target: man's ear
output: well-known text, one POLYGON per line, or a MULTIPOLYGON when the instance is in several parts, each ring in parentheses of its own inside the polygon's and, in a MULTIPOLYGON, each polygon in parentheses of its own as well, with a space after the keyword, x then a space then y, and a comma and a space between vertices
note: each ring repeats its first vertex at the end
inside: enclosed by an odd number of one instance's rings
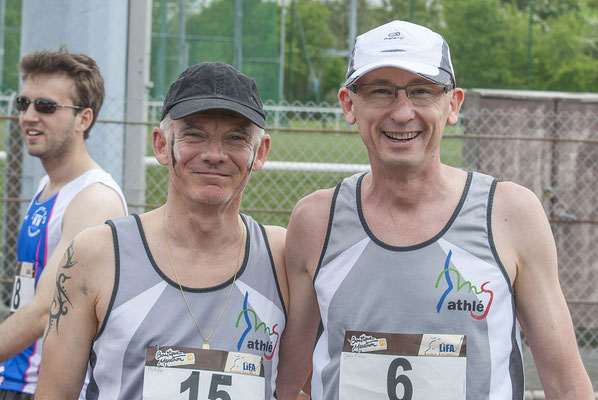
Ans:
POLYGON ((339 89, 338 96, 339 102, 345 116, 346 122, 352 126, 356 121, 353 109, 353 104, 354 106, 353 100, 350 95, 350 91, 345 87, 341 87, 343 88, 339 89))
POLYGON ((86 108, 84 109, 79 111, 77 114, 76 130, 80 132, 85 132, 91 125, 93 121, 93 110, 90 108, 86 108))
POLYGON ((450 111, 446 122, 450 125, 454 125, 458 122, 459 112, 464 100, 464 90, 460 88, 456 88, 452 90, 452 96, 450 102, 450 111))
POLYGON ((152 132, 153 138, 153 148, 155 157, 159 164, 164 166, 168 165, 168 137, 163 130, 158 127, 155 127, 152 132))
POLYGON ((252 171, 255 172, 261 170, 266 160, 270 150, 271 140, 270 136, 268 134, 264 134, 260 139, 260 143, 257 149, 257 154, 255 155, 255 159, 253 163, 252 171))

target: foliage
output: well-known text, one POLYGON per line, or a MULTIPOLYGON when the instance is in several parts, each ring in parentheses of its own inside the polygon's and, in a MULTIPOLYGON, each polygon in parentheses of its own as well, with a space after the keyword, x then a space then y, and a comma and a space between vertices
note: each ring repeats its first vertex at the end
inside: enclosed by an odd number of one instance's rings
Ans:
POLYGON ((560 0, 556 1, 552 0, 501 0, 502 3, 514 5, 523 13, 529 12, 530 8, 533 6, 534 14, 542 20, 558 17, 566 13, 574 11, 578 11, 582 8, 579 0, 560 0))
MULTIPOLYGON (((557 2, 550 0, 381 0, 376 3, 364 0, 357 0, 358 13, 357 34, 394 19, 404 19, 424 25, 443 34, 449 43, 459 86, 467 88, 493 88, 598 92, 598 70, 596 66, 598 59, 598 0, 564 0, 557 2), (530 20, 531 2, 534 12, 530 20)), ((322 3, 330 11, 327 30, 318 24, 317 31, 332 32, 335 49, 342 51, 348 48, 348 25, 350 8, 346 0, 296 0, 300 6, 303 20, 310 20, 322 3)), ((346 58, 329 56, 324 70, 316 68, 325 101, 333 102, 346 70, 346 58), (342 66, 342 72, 334 73, 334 69, 342 66)), ((288 101, 309 99, 316 100, 309 90, 308 74, 306 64, 294 61, 287 72, 288 101)), ((301 57, 301 48, 294 46, 294 60, 301 57)), ((310 52, 318 44, 308 39, 310 52)), ((322 48, 318 54, 331 54, 328 48, 322 48)), ((305 30, 306 37, 310 37, 308 26, 305 30)))
POLYGON ((527 36, 527 23, 522 15, 509 5, 501 6, 499 0, 453 0, 444 4, 445 26, 437 30, 446 38, 449 43, 458 85, 467 88, 508 88, 513 89, 524 88, 526 76, 527 54, 526 40, 527 36))
POLYGON ((535 43, 533 84, 535 88, 542 90, 556 90, 598 92, 598 12, 581 15, 571 12, 560 17, 548 20, 547 27, 538 31, 538 39, 535 43))
MULTIPOLYGON (((598 0, 356 0, 358 13, 356 33, 361 33, 394 19, 410 20, 429 27, 444 35, 449 43, 459 86, 466 87, 598 92, 598 0)), ((280 39, 281 5, 286 4, 284 71, 284 96, 287 101, 324 101, 335 103, 338 89, 344 80, 348 52, 352 45, 349 35, 349 0, 243 0, 242 41, 241 70, 255 78, 264 99, 279 100, 280 39)), ((150 78, 153 83, 151 97, 160 98, 184 66, 207 60, 216 60, 234 64, 236 60, 234 44, 235 30, 239 28, 234 20, 236 0, 185 0, 184 46, 181 46, 181 0, 153 0, 153 14, 150 78)), ((3 73, 0 90, 18 90, 18 69, 22 0, 12 0, 6 10, 4 45, 3 73)))
MULTIPOLYGON (((331 11, 320 3, 309 0, 297 0, 292 3, 288 13, 286 25, 287 29, 286 64, 288 78, 285 92, 287 100, 295 101, 320 100, 322 92, 322 81, 329 83, 335 78, 325 75, 331 71, 327 68, 329 63, 336 64, 326 53, 326 49, 334 48, 336 44, 329 21, 331 11)), ((330 84, 323 86, 328 90, 330 84)))
MULTIPOLYGON (((235 19, 235 2, 230 0, 214 0, 204 7, 199 7, 201 2, 189 2, 185 16, 185 48, 181 50, 186 56, 186 65, 192 65, 204 61, 218 61, 231 64, 255 79, 264 98, 276 98, 278 90, 278 80, 271 78, 278 75, 278 46, 277 21, 278 9, 275 3, 256 0, 243 0, 242 5, 242 25, 238 26, 235 19), (236 29, 241 29, 241 65, 236 65, 234 38, 236 29)), ((156 68, 151 68, 152 80, 166 82, 156 86, 154 97, 165 94, 169 83, 173 81, 180 72, 179 55, 181 51, 180 40, 180 29, 181 31, 179 0, 154 0, 153 17, 154 33, 152 43, 152 66, 158 66, 161 60, 165 65, 162 73, 156 68), (160 44, 161 40, 166 50, 162 50, 165 59, 160 60, 160 44), (165 13, 167 18, 166 23, 161 20, 165 13), (165 36, 160 30, 167 31, 165 36)))
POLYGON ((18 90, 19 80, 18 66, 20 46, 21 28, 21 0, 13 0, 6 8, 5 20, 4 43, 3 73, 1 78, 0 89, 3 92, 18 90))

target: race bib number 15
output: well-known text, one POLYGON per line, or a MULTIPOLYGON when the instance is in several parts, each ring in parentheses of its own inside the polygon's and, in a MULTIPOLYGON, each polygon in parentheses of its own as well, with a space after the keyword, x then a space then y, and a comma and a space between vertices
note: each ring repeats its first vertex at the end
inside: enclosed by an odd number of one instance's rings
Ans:
POLYGON ((178 347, 172 346, 159 347, 152 346, 147 349, 143 391, 143 399, 154 400, 178 399, 183 400, 265 400, 265 382, 262 357, 250 354, 178 347))
POLYGON ((448 400, 465 400, 466 386, 466 344, 464 335, 400 334, 348 331, 345 336, 345 341, 340 363, 340 379, 339 398, 346 400, 368 399, 375 400, 424 400, 436 398, 442 393, 442 398, 448 400))

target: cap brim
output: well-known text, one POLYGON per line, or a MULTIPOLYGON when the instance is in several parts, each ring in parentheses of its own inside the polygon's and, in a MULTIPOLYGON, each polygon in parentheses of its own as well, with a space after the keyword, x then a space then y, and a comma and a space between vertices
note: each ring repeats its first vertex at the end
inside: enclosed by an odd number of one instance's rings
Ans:
POLYGON ((193 114, 210 110, 226 110, 234 112, 246 118, 262 129, 265 129, 265 117, 255 110, 233 101, 219 98, 195 98, 182 101, 171 107, 168 114, 171 119, 175 120, 183 118, 193 114))
POLYGON ((349 86, 364 75, 373 70, 385 67, 393 67, 411 72, 431 81, 435 83, 442 84, 446 83, 452 78, 450 74, 442 69, 425 64, 397 60, 395 61, 384 60, 380 62, 369 64, 354 71, 346 81, 344 86, 349 86))

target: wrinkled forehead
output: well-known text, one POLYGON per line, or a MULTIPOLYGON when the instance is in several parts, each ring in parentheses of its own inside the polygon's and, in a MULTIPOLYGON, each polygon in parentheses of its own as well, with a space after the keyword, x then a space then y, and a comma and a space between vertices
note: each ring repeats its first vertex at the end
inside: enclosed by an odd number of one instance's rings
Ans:
POLYGON ((183 118, 178 119, 171 122, 174 126, 176 131, 188 129, 198 129, 211 130, 215 129, 221 131, 233 131, 244 132, 251 136, 260 129, 255 124, 245 117, 237 113, 227 110, 211 110, 195 113, 183 118))

